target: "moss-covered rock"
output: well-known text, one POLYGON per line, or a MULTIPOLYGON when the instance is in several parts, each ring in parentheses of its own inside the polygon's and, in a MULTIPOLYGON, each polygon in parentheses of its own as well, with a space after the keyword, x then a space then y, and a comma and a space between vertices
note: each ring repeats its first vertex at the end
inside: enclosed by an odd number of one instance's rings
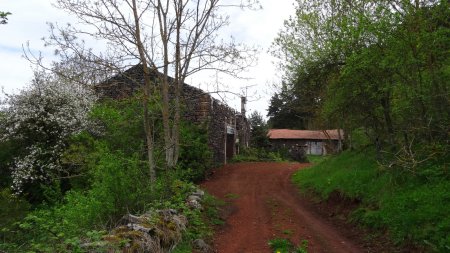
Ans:
POLYGON ((140 216, 128 214, 123 217, 120 225, 112 230, 108 235, 103 236, 102 241, 83 245, 88 251, 102 249, 108 252, 140 252, 163 253, 170 252, 182 239, 182 232, 186 229, 187 221, 186 217, 176 212, 178 211, 171 209, 165 209, 146 213, 140 216))

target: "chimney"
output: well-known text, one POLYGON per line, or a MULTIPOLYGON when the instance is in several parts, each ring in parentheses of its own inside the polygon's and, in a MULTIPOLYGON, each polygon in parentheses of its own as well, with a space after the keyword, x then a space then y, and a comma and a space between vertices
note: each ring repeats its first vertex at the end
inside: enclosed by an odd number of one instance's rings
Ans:
POLYGON ((241 99, 241 112, 242 116, 244 116, 245 118, 246 112, 246 97, 242 96, 241 99))

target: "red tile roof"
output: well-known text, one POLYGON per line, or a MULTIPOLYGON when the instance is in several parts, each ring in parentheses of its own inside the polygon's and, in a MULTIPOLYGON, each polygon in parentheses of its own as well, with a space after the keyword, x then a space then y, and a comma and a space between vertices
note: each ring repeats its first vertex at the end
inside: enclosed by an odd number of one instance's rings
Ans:
MULTIPOLYGON (((269 139, 306 139, 325 140, 330 139, 335 140, 339 140, 339 136, 338 131, 337 129, 332 130, 302 130, 280 129, 270 129, 268 133, 269 139), (327 134, 323 133, 325 131, 327 134)), ((341 129, 341 138, 343 138, 343 132, 341 129)))

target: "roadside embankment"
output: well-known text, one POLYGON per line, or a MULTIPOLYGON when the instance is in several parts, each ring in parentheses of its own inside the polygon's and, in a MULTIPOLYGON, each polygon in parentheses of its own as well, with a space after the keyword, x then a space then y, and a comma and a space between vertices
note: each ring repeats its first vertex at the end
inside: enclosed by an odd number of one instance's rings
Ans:
POLYGON ((309 168, 300 170, 293 175, 293 181, 304 193, 311 194, 321 202, 339 206, 343 210, 342 204, 346 201, 352 209, 342 218, 342 214, 330 214, 362 226, 369 229, 371 234, 389 238, 393 242, 402 249, 411 252, 448 252, 450 248, 450 180, 444 164, 429 164, 416 174, 409 174, 405 172, 380 166, 375 159, 375 152, 369 149, 361 151, 347 151, 337 156, 329 157, 309 168), (336 199, 340 199, 343 203, 336 203, 336 199))

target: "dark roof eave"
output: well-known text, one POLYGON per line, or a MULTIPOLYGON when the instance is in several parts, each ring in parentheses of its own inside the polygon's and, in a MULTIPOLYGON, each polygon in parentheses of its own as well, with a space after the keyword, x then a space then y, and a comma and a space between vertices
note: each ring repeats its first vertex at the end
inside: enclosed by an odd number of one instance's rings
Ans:
POLYGON ((325 138, 321 139, 305 138, 270 138, 269 136, 269 140, 332 140, 337 141, 340 139, 331 139, 325 138))

